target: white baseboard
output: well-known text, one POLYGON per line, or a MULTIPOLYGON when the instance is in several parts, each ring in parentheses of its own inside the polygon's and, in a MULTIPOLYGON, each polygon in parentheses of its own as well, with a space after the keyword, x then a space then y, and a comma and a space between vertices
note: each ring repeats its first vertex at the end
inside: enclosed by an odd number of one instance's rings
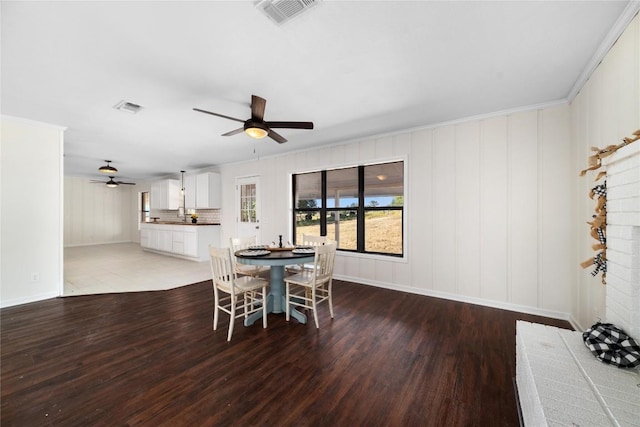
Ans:
POLYGON ((89 246, 104 245, 111 244, 132 243, 138 243, 140 242, 135 242, 131 240, 125 240, 121 241, 117 241, 99 242, 88 243, 74 244, 65 244, 64 246, 65 248, 70 247, 78 247, 89 246))
POLYGON ((569 313, 562 312, 515 304, 449 293, 429 289, 425 289, 367 280, 365 279, 346 276, 335 274, 334 278, 340 280, 363 284, 387 289, 400 291, 450 300, 512 311, 569 321, 574 328, 578 325, 571 317, 569 313))
POLYGON ((29 303, 55 298, 59 296, 56 292, 50 292, 41 294, 34 295, 30 295, 26 297, 0 301, 0 308, 5 308, 29 303))

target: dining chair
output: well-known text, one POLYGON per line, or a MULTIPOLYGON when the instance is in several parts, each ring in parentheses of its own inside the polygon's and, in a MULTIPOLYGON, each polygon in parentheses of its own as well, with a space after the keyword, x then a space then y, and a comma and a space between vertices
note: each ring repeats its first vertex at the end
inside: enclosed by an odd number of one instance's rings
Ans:
POLYGON ((305 269, 300 273, 289 276, 284 278, 286 286, 285 309, 287 322, 290 318, 290 305, 292 305, 312 310, 317 329, 319 325, 317 311, 317 305, 322 302, 327 301, 329 305, 330 314, 332 319, 334 317, 332 301, 332 280, 334 263, 337 245, 337 242, 333 241, 325 244, 317 246, 315 250, 313 269, 305 269))
POLYGON ((235 320, 261 310, 263 311, 263 327, 267 328, 267 306, 266 301, 268 280, 249 276, 238 277, 232 266, 232 254, 229 248, 217 248, 210 245, 209 249, 214 295, 214 307, 213 330, 217 329, 220 310, 228 314, 230 318, 227 341, 231 340, 235 320))
POLYGON ((248 236, 246 237, 234 237, 230 238, 230 246, 232 254, 233 268, 236 273, 245 276, 258 277, 263 271, 268 271, 270 267, 268 266, 248 265, 237 262, 237 258, 233 255, 236 251, 244 249, 257 244, 257 236, 248 236))
MULTIPOLYGON (((323 245, 328 242, 327 236, 320 236, 307 234, 303 234, 302 238, 302 242, 299 246, 314 246, 323 245)), ((287 273, 294 274, 302 272, 305 269, 312 269, 314 265, 308 264, 299 264, 295 265, 291 265, 286 267, 287 273)))

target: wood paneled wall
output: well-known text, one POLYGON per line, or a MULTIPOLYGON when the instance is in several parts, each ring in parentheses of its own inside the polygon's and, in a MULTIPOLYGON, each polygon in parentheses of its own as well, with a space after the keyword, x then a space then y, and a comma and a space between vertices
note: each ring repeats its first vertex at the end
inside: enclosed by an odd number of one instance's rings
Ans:
POLYGON ((90 183, 88 178, 73 177, 67 176, 64 180, 64 246, 72 246, 137 241, 134 236, 138 231, 136 226, 138 221, 136 215, 137 207, 134 203, 138 191, 130 186, 121 185, 115 188, 109 188, 105 185, 90 183))
MULTIPOLYGON (((406 251, 404 260, 390 258, 340 254, 336 261, 336 275, 341 278, 378 286, 561 317, 570 311, 570 296, 574 242, 572 211, 569 127, 569 105, 561 104, 546 108, 469 121, 286 155, 223 168, 223 187, 228 189, 236 177, 253 173, 261 175, 263 196, 269 195, 263 204, 262 234, 266 241, 279 234, 289 235, 291 229, 289 183, 291 173, 399 158, 407 162, 408 184, 406 190, 406 251)), ((233 224, 233 211, 223 209, 223 223, 233 224)), ((233 206, 233 194, 228 192, 223 195, 226 206, 233 206)), ((227 226, 222 233, 224 242, 234 232, 227 226)))

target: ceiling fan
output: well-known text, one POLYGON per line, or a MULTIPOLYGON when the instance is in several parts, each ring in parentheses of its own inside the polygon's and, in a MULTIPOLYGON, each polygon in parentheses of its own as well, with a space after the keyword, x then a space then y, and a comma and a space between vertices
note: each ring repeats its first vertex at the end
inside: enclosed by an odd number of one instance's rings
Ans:
POLYGON ((126 182, 120 181, 116 181, 114 180, 114 176, 109 176, 110 180, 109 181, 93 180, 89 181, 92 183, 99 183, 106 184, 107 187, 114 188, 122 184, 125 185, 135 185, 135 183, 126 182))
POLYGON ((114 167, 110 165, 111 161, 109 160, 105 160, 105 161, 107 164, 100 167, 98 170, 103 173, 109 173, 114 174, 118 172, 118 170, 114 167))
POLYGON ((260 139, 268 136, 280 144, 288 141, 285 138, 273 130, 274 128, 303 129, 313 129, 313 122, 275 121, 264 121, 264 114, 266 103, 265 99, 252 94, 251 107, 251 118, 247 120, 243 120, 228 116, 196 108, 192 110, 204 113, 244 123, 244 127, 233 130, 222 135, 223 136, 229 136, 244 132, 253 138, 260 139))

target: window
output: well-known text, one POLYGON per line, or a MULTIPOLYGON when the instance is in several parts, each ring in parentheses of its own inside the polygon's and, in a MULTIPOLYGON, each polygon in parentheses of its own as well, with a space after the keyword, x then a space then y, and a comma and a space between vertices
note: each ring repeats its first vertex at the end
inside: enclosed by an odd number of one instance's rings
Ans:
POLYGON ((240 222, 252 222, 252 223, 257 221, 256 203, 256 186, 255 182, 250 184, 242 184, 240 187, 240 222))
POLYGON ((298 174, 293 175, 292 182, 294 206, 293 213, 294 241, 299 244, 303 234, 325 235, 329 238, 337 241, 339 250, 397 256, 403 256, 404 173, 404 161, 383 163, 298 174))

